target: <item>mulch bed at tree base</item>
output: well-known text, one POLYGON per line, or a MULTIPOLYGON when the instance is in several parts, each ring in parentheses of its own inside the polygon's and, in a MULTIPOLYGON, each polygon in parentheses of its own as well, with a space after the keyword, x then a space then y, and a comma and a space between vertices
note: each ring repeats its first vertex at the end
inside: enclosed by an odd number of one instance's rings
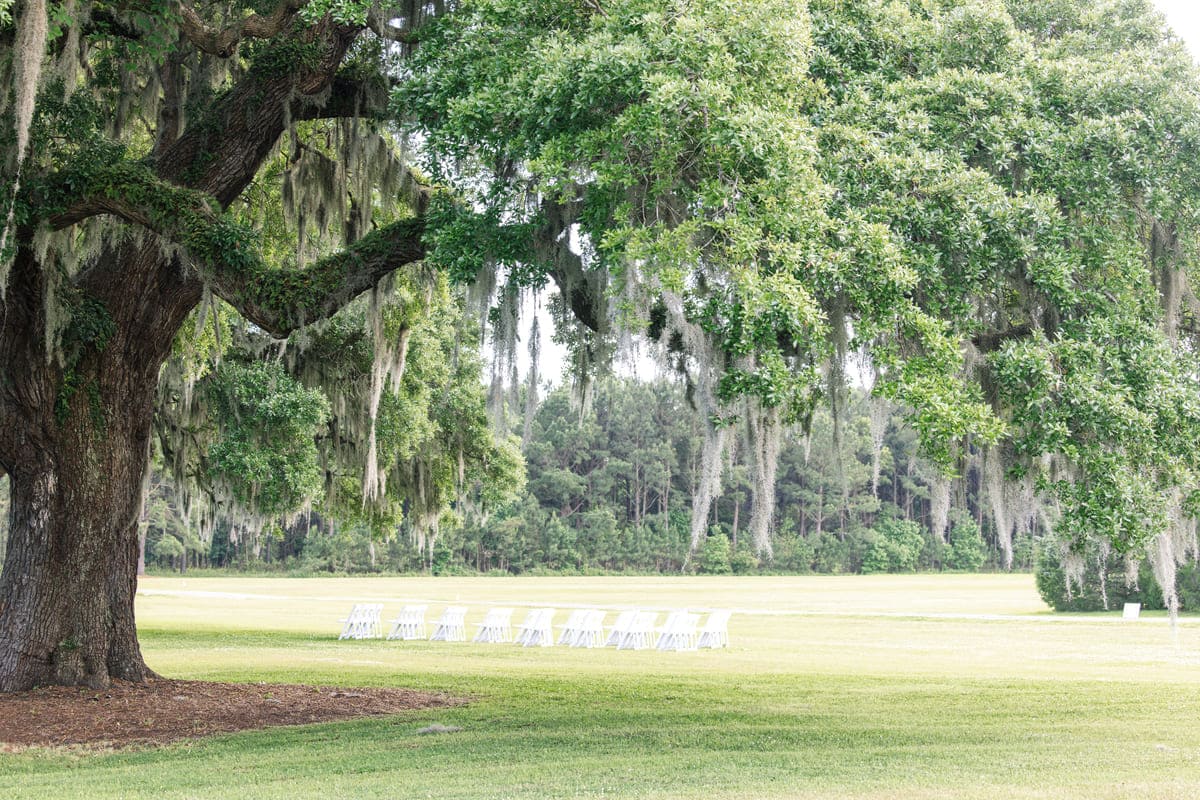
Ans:
POLYGON ((95 690, 72 687, 46 687, 15 694, 0 694, 0 750, 40 746, 97 745, 115 747, 162 744, 223 733, 279 726, 317 723, 461 705, 467 701, 441 694, 389 688, 343 688, 277 684, 238 684, 158 679, 144 683, 114 682, 109 689, 95 690))

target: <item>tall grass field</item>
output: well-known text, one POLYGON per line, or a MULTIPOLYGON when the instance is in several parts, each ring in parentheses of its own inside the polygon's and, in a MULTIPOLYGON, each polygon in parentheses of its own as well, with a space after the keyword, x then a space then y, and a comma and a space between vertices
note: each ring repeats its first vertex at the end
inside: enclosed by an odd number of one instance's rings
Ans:
POLYGON ((936 575, 778 578, 340 578, 334 579, 144 578, 137 615, 147 661, 170 678, 430 689, 471 698, 469 705, 392 717, 225 735, 166 747, 115 751, 76 749, 0 753, 0 798, 212 798, 263 799, 404 798, 956 798, 1181 798, 1200 798, 1200 621, 1185 617, 1174 630, 1161 615, 1123 622, 1118 615, 1055 616, 1043 606, 1028 575, 936 575), (354 602, 384 602, 385 621, 416 600, 428 603, 431 620, 446 604, 467 604, 469 633, 491 605, 529 607, 554 606, 560 623, 575 606, 621 609, 734 608, 728 650, 680 653, 519 647, 514 645, 336 640, 341 620, 354 602), (416 734, 434 723, 462 729, 441 735, 416 734))

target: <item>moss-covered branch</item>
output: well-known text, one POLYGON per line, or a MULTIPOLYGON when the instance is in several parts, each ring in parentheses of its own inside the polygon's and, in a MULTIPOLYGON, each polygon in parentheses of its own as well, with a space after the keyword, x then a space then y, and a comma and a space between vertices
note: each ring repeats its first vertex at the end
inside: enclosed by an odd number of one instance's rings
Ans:
POLYGON ((408 219, 394 223, 370 234, 345 250, 322 260, 302 270, 275 270, 258 265, 247 271, 230 268, 224 263, 210 264, 206 276, 211 280, 213 291, 239 310, 246 318, 277 336, 283 336, 308 323, 329 317, 357 296, 371 289, 395 270, 419 261, 424 257, 423 235, 424 223, 419 219, 408 219))
MULTIPOLYGON (((308 323, 328 317, 396 269, 421 260, 425 253, 423 238, 425 224, 421 218, 403 220, 371 233, 343 251, 302 269, 276 268, 262 261, 255 232, 220 212, 216 200, 200 191, 180 187, 157 178, 147 166, 129 161, 110 166, 85 168, 58 176, 53 183, 41 185, 37 205, 52 210, 48 222, 58 230, 97 214, 108 213, 147 229, 184 250, 201 278, 211 285, 213 291, 240 311, 249 321, 280 337, 308 323), (69 197, 83 198, 68 204, 69 197)), ((424 210, 424 187, 411 180, 417 213, 424 210)))
POLYGON ((324 103, 298 101, 293 104, 291 115, 293 121, 320 119, 355 118, 380 120, 386 118, 391 87, 387 80, 376 74, 363 76, 339 73, 333 80, 328 97, 324 103))
POLYGON ((179 21, 180 31, 189 42, 203 52, 223 58, 231 57, 243 38, 271 38, 287 28, 299 8, 304 5, 303 0, 283 0, 269 15, 251 14, 222 29, 210 25, 187 3, 179 2, 179 21))

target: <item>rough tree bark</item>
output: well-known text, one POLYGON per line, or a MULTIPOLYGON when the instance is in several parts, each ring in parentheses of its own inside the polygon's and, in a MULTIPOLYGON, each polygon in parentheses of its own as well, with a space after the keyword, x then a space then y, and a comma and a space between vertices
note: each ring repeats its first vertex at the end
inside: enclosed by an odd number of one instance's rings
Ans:
MULTIPOLYGON (((143 680, 151 676, 138 645, 134 615, 142 477, 148 467, 153 405, 160 371, 177 331, 202 296, 206 278, 235 307, 244 296, 248 317, 281 335, 303 322, 327 316, 388 272, 421 257, 419 225, 410 225, 386 241, 395 253, 375 252, 373 264, 356 255, 340 266, 346 271, 339 286, 298 313, 269 313, 253 306, 253 287, 240 292, 235 273, 165 254, 155 236, 135 237, 103 253, 57 293, 109 323, 106 337, 82 338, 66 364, 47 354, 45 297, 52 267, 36 262, 33 226, 18 232, 19 247, 0 317, 0 468, 11 475, 10 539, 0 583, 0 693, 46 684, 105 686, 113 679, 143 680)), ((244 190, 291 118, 335 115, 344 98, 331 97, 325 107, 313 99, 326 96, 357 28, 326 23, 301 32, 293 28, 280 35, 304 38, 319 45, 320 59, 303 67, 275 75, 252 74, 231 89, 211 109, 212 118, 177 135, 158 136, 154 173, 163 180, 209 194, 225 208, 244 190)), ((110 210, 81 198, 78 209, 56 223, 61 226, 110 210)))
MULTIPOLYGON (((136 580, 141 479, 147 467, 152 408, 159 367, 168 353, 173 332, 199 295, 196 288, 178 284, 149 320, 136 312, 147 309, 140 292, 84 285, 81 289, 103 305, 117 325, 106 347, 88 353, 69 371, 46 357, 39 326, 20 331, 6 329, 1 353, 13 382, 4 388, 5 419, 13 429, 3 450, 4 463, 13 478, 9 545, 0 586, 0 689, 10 691, 44 683, 105 685, 111 676, 139 681, 149 675, 141 656, 134 626, 133 603, 136 580), (80 386, 70 397, 63 396, 68 385, 80 386)), ((131 245, 109 256, 135 271, 150 267, 148 256, 131 245)), ((24 249, 19 257, 18 278, 37 276, 31 257, 24 249)), ((155 288, 143 283, 148 295, 155 288)))

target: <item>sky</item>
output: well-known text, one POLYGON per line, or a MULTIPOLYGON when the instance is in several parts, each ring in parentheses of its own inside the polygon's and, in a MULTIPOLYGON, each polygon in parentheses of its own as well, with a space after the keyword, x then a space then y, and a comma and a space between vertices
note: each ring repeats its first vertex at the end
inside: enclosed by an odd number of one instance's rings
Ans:
POLYGON ((1175 32, 1187 45, 1195 60, 1200 53, 1200 4, 1195 0, 1155 0, 1155 4, 1166 17, 1169 25, 1173 28, 1175 32))

